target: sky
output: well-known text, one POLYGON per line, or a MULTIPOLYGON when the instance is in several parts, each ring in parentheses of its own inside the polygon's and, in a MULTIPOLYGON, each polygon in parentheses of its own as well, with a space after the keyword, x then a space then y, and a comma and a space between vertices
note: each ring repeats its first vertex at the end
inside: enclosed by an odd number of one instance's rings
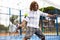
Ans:
MULTIPOLYGON (((38 2, 39 6, 39 8, 51 6, 53 6, 59 9, 60 9, 60 0, 27 0, 29 1, 25 0, 0 0, 0 13, 9 14, 9 8, 11 8, 11 14, 18 15, 19 15, 19 10, 22 10, 22 15, 28 10, 31 2, 34 1, 38 2)), ((5 25, 5 26, 9 25, 9 16, 7 15, 0 14, 0 23, 5 25)), ((59 20, 57 21, 60 22, 59 20)), ((58 20, 59 19, 60 19, 59 17, 58 20)))

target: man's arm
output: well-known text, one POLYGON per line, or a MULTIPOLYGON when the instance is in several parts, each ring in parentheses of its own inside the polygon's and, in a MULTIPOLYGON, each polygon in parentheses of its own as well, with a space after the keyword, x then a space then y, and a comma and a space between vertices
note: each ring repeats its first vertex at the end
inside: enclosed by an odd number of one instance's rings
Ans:
POLYGON ((52 14, 48 14, 48 17, 54 17, 54 19, 57 15, 58 14, 50 15, 52 14))
POLYGON ((56 17, 58 15, 56 14, 52 15, 47 13, 41 12, 40 14, 42 15, 40 16, 44 16, 47 17, 45 16, 50 17, 56 17))

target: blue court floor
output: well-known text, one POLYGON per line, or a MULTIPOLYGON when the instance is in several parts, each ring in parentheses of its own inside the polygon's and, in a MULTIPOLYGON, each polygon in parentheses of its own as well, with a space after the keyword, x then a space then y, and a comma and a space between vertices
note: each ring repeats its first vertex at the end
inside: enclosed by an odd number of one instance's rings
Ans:
MULTIPOLYGON (((19 35, 21 36, 0 36, 0 40, 22 40, 24 37, 24 35, 19 35)), ((48 40, 60 40, 60 36, 45 36, 45 39, 48 40)), ((33 35, 30 40, 42 40, 40 39, 35 35, 33 35)))

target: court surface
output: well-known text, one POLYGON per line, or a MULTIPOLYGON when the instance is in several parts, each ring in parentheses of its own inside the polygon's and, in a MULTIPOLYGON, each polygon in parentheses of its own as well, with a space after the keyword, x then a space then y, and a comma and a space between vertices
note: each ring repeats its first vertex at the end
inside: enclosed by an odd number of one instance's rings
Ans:
MULTIPOLYGON (((24 35, 13 35, 15 36, 11 35, 13 36, 0 36, 0 40, 22 40, 24 37, 24 35)), ((51 35, 47 36, 46 34, 45 39, 48 40, 60 40, 60 36, 51 35)), ((42 40, 40 39, 35 35, 34 35, 29 39, 32 40, 42 40)))

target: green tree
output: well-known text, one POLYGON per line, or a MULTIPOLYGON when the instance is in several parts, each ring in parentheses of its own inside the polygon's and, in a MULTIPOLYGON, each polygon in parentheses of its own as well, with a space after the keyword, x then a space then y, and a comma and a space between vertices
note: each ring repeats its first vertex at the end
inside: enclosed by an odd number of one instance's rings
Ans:
POLYGON ((8 27, 4 26, 5 25, 0 24, 0 32, 4 31, 7 32, 8 32, 9 28, 8 30, 8 27))
POLYGON ((51 14, 56 14, 56 13, 60 15, 60 10, 54 7, 50 6, 48 7, 47 7, 39 9, 41 12, 43 9, 43 12, 51 14))
MULTIPOLYGON (((18 18, 18 16, 17 15, 13 15, 10 17, 10 21, 13 25, 14 24, 14 20, 18 18)), ((17 22, 18 22, 18 21, 17 20, 17 22)))

